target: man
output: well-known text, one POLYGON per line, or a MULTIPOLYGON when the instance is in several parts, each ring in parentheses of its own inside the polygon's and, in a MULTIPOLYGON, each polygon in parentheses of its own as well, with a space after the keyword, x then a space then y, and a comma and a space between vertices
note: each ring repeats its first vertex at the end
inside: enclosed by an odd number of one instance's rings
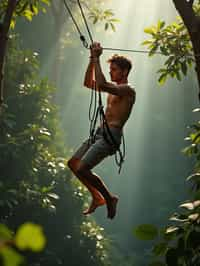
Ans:
POLYGON ((110 63, 110 74, 112 83, 107 82, 102 72, 100 61, 100 57, 103 50, 100 44, 95 42, 91 45, 90 54, 90 61, 85 74, 84 86, 93 89, 95 81, 98 90, 108 93, 107 102, 105 113, 106 120, 115 142, 115 146, 110 144, 112 141, 108 132, 103 131, 103 126, 101 125, 97 128, 95 142, 91 144, 86 140, 68 162, 68 166, 79 179, 88 189, 92 196, 92 201, 90 207, 83 214, 88 214, 94 212, 96 208, 105 204, 106 204, 108 213, 108 218, 113 219, 116 213, 116 208, 118 200, 118 197, 110 192, 103 182, 101 178, 90 170, 99 163, 106 157, 115 153, 121 142, 122 133, 123 127, 131 112, 133 104, 135 103, 135 91, 128 83, 128 75, 132 65, 130 60, 122 56, 115 55, 107 61, 110 63))

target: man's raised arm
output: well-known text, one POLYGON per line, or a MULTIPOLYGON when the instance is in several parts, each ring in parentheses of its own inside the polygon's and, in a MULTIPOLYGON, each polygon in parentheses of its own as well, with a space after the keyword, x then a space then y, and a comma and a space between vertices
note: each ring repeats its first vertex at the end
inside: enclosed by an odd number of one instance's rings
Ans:
POLYGON ((92 59, 91 59, 94 64, 95 76, 96 84, 100 91, 107 92, 114 95, 123 96, 131 96, 135 97, 135 91, 130 86, 126 84, 116 85, 107 81, 102 71, 101 65, 100 62, 100 55, 101 55, 103 50, 99 43, 94 43, 92 46, 91 55, 92 53, 92 59))
POLYGON ((91 59, 91 57, 86 71, 85 74, 84 83, 84 87, 85 86, 89 88, 93 88, 94 87, 95 79, 95 75, 94 64, 91 59))

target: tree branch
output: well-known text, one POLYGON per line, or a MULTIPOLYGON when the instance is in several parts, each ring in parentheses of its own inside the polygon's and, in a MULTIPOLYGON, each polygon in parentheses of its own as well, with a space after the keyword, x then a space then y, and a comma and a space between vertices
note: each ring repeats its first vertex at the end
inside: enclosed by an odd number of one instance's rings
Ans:
POLYGON ((0 28, 0 105, 2 104, 3 100, 3 82, 4 70, 3 72, 5 58, 7 42, 8 37, 7 37, 10 26, 11 21, 13 13, 15 9, 17 2, 17 0, 9 0, 3 22, 0 28))
POLYGON ((196 31, 198 31, 199 20, 197 18, 192 7, 193 1, 194 0, 192 0, 189 2, 188 2, 185 0, 173 0, 175 7, 182 18, 184 23, 190 34, 191 35, 196 31))
POLYGON ((189 2, 185 0, 173 0, 173 2, 185 25, 189 33, 192 44, 195 57, 195 61, 196 65, 195 68, 197 75, 198 82, 199 88, 199 102, 200 100, 200 55, 199 57, 200 51, 200 18, 195 13, 192 6, 193 6, 194 0, 190 0, 189 2))

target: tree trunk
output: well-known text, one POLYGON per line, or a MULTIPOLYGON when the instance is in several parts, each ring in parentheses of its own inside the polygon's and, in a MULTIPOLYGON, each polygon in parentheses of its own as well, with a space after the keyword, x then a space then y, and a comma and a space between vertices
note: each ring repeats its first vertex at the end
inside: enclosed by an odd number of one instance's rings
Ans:
POLYGON ((4 18, 2 25, 1 23, 0 32, 0 106, 2 105, 3 101, 3 88, 4 70, 4 65, 6 50, 7 45, 8 35, 9 30, 12 17, 14 11, 17 3, 17 0, 9 0, 8 3, 7 9, 4 18))
POLYGON ((173 0, 174 5, 181 17, 189 33, 193 48, 194 52, 195 58, 196 67, 195 68, 197 76, 199 88, 199 93, 198 98, 199 96, 199 103, 200 101, 200 17, 196 16, 192 6, 194 1, 192 0, 188 1, 184 0, 173 0))

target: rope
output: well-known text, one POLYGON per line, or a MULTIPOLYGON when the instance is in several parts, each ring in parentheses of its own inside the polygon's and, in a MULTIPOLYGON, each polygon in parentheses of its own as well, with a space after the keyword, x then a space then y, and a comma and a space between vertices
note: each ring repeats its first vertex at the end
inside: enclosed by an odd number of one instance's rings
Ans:
MULTIPOLYGON (((140 53, 149 53, 149 51, 141 50, 136 50, 128 49, 114 48, 103 48, 103 50, 119 51, 129 52, 140 53)), ((164 54, 160 52, 159 52, 155 52, 155 54, 164 54)))
POLYGON ((88 49, 89 49, 89 46, 86 40, 84 35, 82 34, 80 29, 70 9, 67 3, 66 4, 66 0, 63 0, 64 2, 65 7, 69 13, 76 28, 79 34, 80 38, 80 39, 82 42, 84 47, 88 49))
POLYGON ((89 28, 85 15, 82 8, 81 4, 79 0, 77 0, 81 13, 86 26, 90 39, 91 43, 93 43, 93 40, 92 35, 89 28))

